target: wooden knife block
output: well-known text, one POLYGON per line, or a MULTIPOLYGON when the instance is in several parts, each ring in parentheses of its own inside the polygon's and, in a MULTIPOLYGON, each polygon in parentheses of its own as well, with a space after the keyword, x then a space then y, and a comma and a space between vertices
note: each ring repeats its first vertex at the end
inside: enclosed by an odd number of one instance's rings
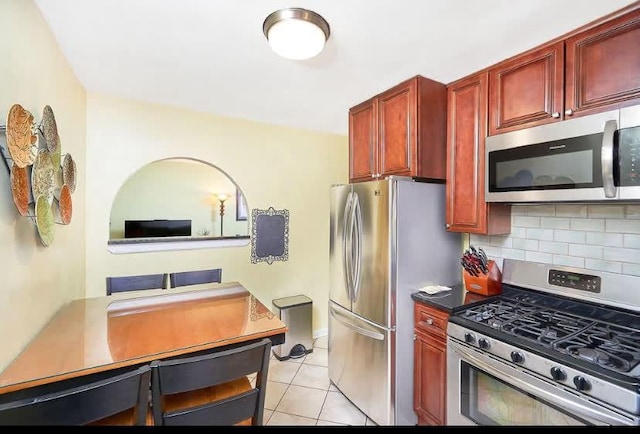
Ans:
POLYGON ((502 276, 498 266, 493 260, 488 260, 488 271, 487 275, 473 276, 463 269, 463 278, 466 290, 475 293, 486 296, 496 295, 501 293, 501 282, 502 276))

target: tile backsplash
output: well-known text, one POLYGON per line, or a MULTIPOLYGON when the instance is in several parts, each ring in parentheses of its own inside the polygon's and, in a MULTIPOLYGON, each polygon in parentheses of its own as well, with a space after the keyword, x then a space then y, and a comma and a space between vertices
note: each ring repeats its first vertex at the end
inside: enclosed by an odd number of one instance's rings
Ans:
POLYGON ((470 234, 469 241, 471 245, 482 248, 490 259, 494 259, 501 265, 504 258, 516 259, 571 266, 616 273, 640 276, 640 205, 606 204, 547 204, 543 205, 512 205, 512 229, 510 235, 488 236, 470 234))

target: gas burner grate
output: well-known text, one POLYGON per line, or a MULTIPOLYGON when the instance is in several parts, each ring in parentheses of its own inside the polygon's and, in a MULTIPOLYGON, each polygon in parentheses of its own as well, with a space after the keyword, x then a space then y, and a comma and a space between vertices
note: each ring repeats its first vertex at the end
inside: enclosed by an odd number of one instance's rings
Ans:
POLYGON ((524 315, 529 314, 537 309, 535 306, 520 305, 507 300, 499 300, 499 301, 483 304, 475 307, 469 308, 462 313, 462 316, 475 322, 486 324, 493 328, 499 328, 505 323, 516 319, 524 315))
POLYGON ((585 360, 603 367, 622 373, 627 373, 634 369, 640 362, 640 332, 620 326, 602 323, 597 323, 581 333, 563 341, 556 342, 555 349, 578 359, 585 360))
POLYGON ((539 310, 509 323, 502 328, 503 331, 512 335, 520 337, 533 342, 539 343, 547 347, 551 347, 556 340, 561 339, 574 334, 593 324, 593 322, 571 315, 551 310, 539 310))
POLYGON ((557 299, 537 294, 520 292, 468 308, 458 314, 464 318, 505 333, 504 341, 509 342, 510 335, 576 359, 588 362, 600 367, 622 373, 629 373, 640 364, 640 330, 620 325, 627 317, 588 304, 570 300, 557 299))

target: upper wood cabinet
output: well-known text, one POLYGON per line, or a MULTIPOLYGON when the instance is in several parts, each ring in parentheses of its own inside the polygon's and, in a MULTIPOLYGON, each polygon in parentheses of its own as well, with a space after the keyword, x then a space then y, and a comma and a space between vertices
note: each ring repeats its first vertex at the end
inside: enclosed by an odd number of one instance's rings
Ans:
POLYGON ((487 126, 487 102, 488 98, 487 79, 487 71, 464 78, 451 84, 447 90, 448 97, 447 104, 447 165, 446 226, 448 231, 482 234, 505 234, 510 232, 510 205, 485 202, 485 141, 487 126))
POLYGON ((568 38, 565 42, 566 57, 565 116, 576 116, 640 103, 640 8, 618 18, 568 38))
POLYGON ((635 10, 551 44, 527 52, 489 68, 490 109, 489 118, 489 135, 515 130, 639 103, 640 99, 640 51, 638 47, 640 39, 640 10, 635 10))
POLYGON ((351 182, 374 179, 377 172, 376 160, 377 144, 377 99, 371 99, 349 109, 349 172, 351 182))
POLYGON ((500 64, 489 70, 489 88, 490 92, 489 103, 490 110, 489 117, 489 135, 515 130, 524 126, 530 127, 551 121, 561 119, 564 106, 564 43, 560 42, 550 46, 539 49, 500 64))
POLYGON ((406 176, 444 180, 446 175, 446 85, 421 76, 416 76, 354 107, 349 110, 349 175, 351 182, 367 181, 392 175, 406 176))

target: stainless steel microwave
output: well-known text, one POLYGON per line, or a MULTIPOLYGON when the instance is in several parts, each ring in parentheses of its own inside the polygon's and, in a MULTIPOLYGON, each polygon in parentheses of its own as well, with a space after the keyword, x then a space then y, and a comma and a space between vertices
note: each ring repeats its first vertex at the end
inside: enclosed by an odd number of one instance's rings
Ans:
POLYGON ((486 172, 485 197, 487 202, 564 202, 621 201, 640 200, 640 105, 639 105, 487 137, 485 161, 486 172))

